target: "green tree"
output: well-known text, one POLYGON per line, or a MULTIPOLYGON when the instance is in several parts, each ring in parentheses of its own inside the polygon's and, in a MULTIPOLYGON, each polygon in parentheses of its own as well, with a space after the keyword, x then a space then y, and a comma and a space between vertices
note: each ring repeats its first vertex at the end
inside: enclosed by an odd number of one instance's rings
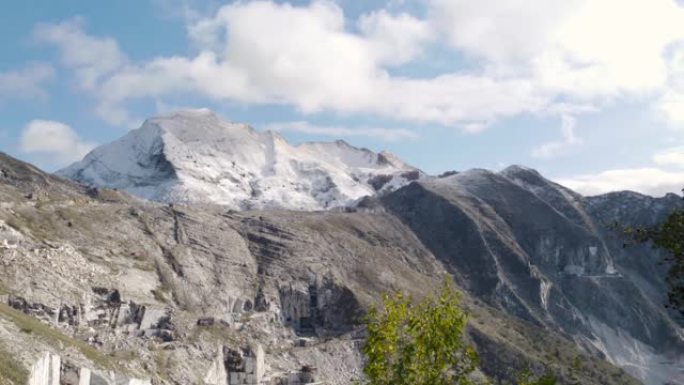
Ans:
POLYGON ((446 279, 439 295, 428 297, 414 305, 410 298, 401 293, 383 296, 382 308, 372 308, 366 318, 368 337, 364 350, 367 360, 364 370, 368 385, 468 385, 472 383, 468 376, 477 368, 478 361, 476 351, 464 342, 463 335, 468 319, 466 313, 460 308, 460 296, 446 279))
POLYGON ((668 286, 668 307, 677 312, 680 316, 684 317, 684 210, 674 210, 666 219, 663 223, 657 226, 649 228, 628 228, 624 230, 638 242, 646 242, 651 241, 655 247, 660 248, 666 251, 667 255, 664 262, 668 265, 669 269, 666 279, 668 286))

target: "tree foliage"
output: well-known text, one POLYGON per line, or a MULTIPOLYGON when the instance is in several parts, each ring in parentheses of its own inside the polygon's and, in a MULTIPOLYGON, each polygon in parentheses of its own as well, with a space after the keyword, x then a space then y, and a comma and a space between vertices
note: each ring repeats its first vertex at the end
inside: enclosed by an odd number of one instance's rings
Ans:
MULTIPOLYGON (((464 341, 464 333, 468 320, 467 315, 460 306, 460 296, 449 279, 445 281, 438 295, 428 297, 416 304, 400 291, 392 295, 384 294, 381 308, 372 307, 364 320, 368 331, 368 339, 363 350, 367 358, 364 370, 366 377, 365 385, 475 385, 471 375, 478 367, 479 362, 475 349, 464 341)), ((556 377, 549 373, 538 377, 528 369, 519 373, 517 377, 517 385, 556 385, 556 377)))
POLYGON ((652 241, 653 245, 664 250, 668 253, 664 262, 668 265, 669 269, 666 279, 669 288, 668 295, 668 307, 676 311, 680 316, 684 317, 684 210, 674 210, 663 223, 658 226, 647 228, 628 228, 624 230, 638 242, 645 242, 652 241))
POLYGON ((368 339, 363 351, 367 357, 367 363, 364 369, 368 385, 468 385, 472 383, 468 376, 477 368, 478 361, 476 351, 464 342, 463 335, 468 319, 466 314, 460 307, 460 296, 446 280, 438 296, 428 297, 414 305, 410 298, 401 293, 384 296, 382 308, 372 308, 366 319, 368 339))

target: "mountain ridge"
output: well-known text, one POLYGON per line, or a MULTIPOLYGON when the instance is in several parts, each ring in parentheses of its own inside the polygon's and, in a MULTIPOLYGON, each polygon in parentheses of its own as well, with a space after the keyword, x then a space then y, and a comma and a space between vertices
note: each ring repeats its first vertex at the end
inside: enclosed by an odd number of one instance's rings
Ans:
POLYGON ((191 110, 146 120, 142 126, 118 140, 95 149, 82 160, 56 173, 93 186, 118 188, 147 199, 169 202, 195 202, 208 201, 239 209, 280 208, 306 210, 314 210, 345 206, 364 196, 395 189, 405 184, 411 179, 419 179, 423 173, 388 153, 375 153, 369 150, 356 148, 343 141, 329 142, 306 142, 293 147, 276 131, 259 132, 248 125, 224 122, 208 110, 191 110))
MULTIPOLYGON (((83 264, 103 273, 85 281, 94 287, 112 287, 137 302, 150 303, 168 313, 185 334, 193 330, 191 318, 232 316, 226 325, 241 317, 253 319, 245 324, 288 339, 288 333, 315 332, 316 337, 332 336, 347 363, 343 371, 358 370, 359 351, 344 345, 344 334, 356 332, 352 316, 375 302, 380 292, 399 289, 421 296, 433 289, 439 276, 448 273, 463 292, 467 309, 480 316, 469 333, 484 357, 483 372, 492 378, 511 379, 503 368, 523 366, 520 360, 539 366, 544 361, 529 351, 514 353, 516 344, 499 329, 520 322, 524 342, 553 356, 564 353, 546 351, 530 337, 540 332, 574 352, 624 369, 648 385, 682 384, 680 368, 684 363, 684 330, 662 306, 665 299, 664 267, 658 265, 660 254, 642 245, 624 250, 622 238, 607 226, 615 221, 634 226, 653 226, 684 203, 675 193, 658 199, 629 191, 586 197, 545 178, 537 171, 517 164, 499 171, 473 169, 433 178, 390 155, 353 147, 344 141, 303 143, 292 147, 278 133, 258 131, 246 125, 225 122, 204 110, 151 119, 118 141, 97 149, 63 174, 82 182, 95 181, 89 187, 46 174, 30 165, 0 157, 0 196, 7 196, 10 203, 0 207, 0 224, 11 224, 11 235, 29 245, 19 254, 28 261, 37 261, 33 251, 59 244, 60 262, 68 266, 83 264), (118 276, 144 277, 153 287, 127 287, 104 273, 113 265, 118 276), (216 199, 202 188, 235 178, 227 202, 216 199), (127 193, 171 204, 161 204, 131 197, 127 193), (297 182, 308 188, 299 190, 283 183, 297 182), (112 234, 101 231, 113 225, 118 231, 112 234), (128 247, 144 251, 128 255, 128 247)), ((11 273, 0 280, 15 293, 32 293, 26 302, 56 307, 53 292, 14 281, 11 273)), ((261 334, 239 334, 248 341, 265 344, 268 360, 292 368, 292 362, 261 334)), ((351 377, 326 363, 321 374, 333 384, 348 384, 351 377)), ((40 285, 51 285, 66 278, 51 271, 45 272, 40 285)), ((60 294, 65 298, 90 297, 86 286, 60 294)), ((592 372, 581 383, 619 383, 592 372)), ((200 371, 205 371, 204 353, 187 352, 200 371)), ((88 322, 67 327, 75 335, 84 335, 88 322)), ((108 350, 121 341, 102 330, 113 341, 108 350)), ((571 378, 561 374, 561 384, 572 383, 571 378)), ((308 352, 320 360, 322 352, 314 349, 308 352)), ((178 366, 175 378, 186 378, 178 366)), ((167 329, 149 332, 169 334, 167 329)))
MULTIPOLYGON (((562 384, 633 384, 632 379, 603 360, 623 368, 647 384, 680 383, 677 370, 682 357, 681 325, 674 324, 663 307, 663 273, 657 265, 658 256, 644 247, 623 251, 619 238, 600 225, 598 220, 628 218, 645 226, 681 204, 681 200, 629 196, 626 202, 611 196, 596 200, 553 192, 558 186, 542 178, 520 185, 502 174, 478 169, 444 178, 426 178, 340 211, 233 211, 224 206, 189 204, 168 205, 145 201, 105 188, 89 188, 47 174, 23 162, 0 159, 0 196, 8 197, 0 207, 0 236, 9 239, 8 248, 0 247, 0 288, 11 297, 0 296, 0 310, 8 305, 79 341, 92 341, 100 352, 115 356, 122 348, 141 353, 123 366, 137 377, 164 381, 161 372, 178 383, 190 383, 211 374, 215 361, 247 346, 263 345, 265 354, 264 377, 275 379, 311 364, 319 368, 318 378, 334 385, 349 385, 362 365, 353 316, 378 300, 379 293, 399 289, 419 297, 435 289, 447 271, 464 294, 464 306, 473 317, 468 334, 481 355, 484 374, 499 381, 512 380, 511 368, 552 369, 562 384), (141 304, 150 310, 151 321, 130 321, 141 304), (155 345, 160 343, 170 363, 161 366, 155 345), (48 316, 64 305, 70 310, 58 318, 48 316), (566 365, 575 359, 584 362, 578 372, 566 365), (606 274, 611 260, 617 273, 606 274), (125 302, 107 300, 107 296, 125 298, 125 302), (569 215, 573 209, 586 215, 569 215)), ((38 349, 46 349, 81 367, 100 370, 99 365, 23 334, 0 312, 0 333, 14 343, 4 347, 30 367, 38 349)), ((205 384, 225 384, 220 375, 205 384)))
POLYGON ((529 190, 536 187, 535 194, 547 194, 544 199, 563 201, 562 195, 572 196, 573 200, 581 199, 582 195, 543 177, 537 170, 520 165, 512 165, 500 171, 473 169, 432 176, 408 164, 393 154, 385 151, 378 152, 356 147, 343 140, 324 142, 310 141, 291 146, 277 131, 259 131, 246 124, 226 122, 208 109, 185 110, 147 119, 141 126, 115 141, 96 148, 83 159, 55 173, 94 187, 107 187, 123 190, 141 198, 165 202, 188 203, 216 203, 240 210, 265 209, 324 210, 339 207, 351 207, 364 197, 386 194, 414 181, 454 177, 454 175, 487 172, 498 174, 529 190))

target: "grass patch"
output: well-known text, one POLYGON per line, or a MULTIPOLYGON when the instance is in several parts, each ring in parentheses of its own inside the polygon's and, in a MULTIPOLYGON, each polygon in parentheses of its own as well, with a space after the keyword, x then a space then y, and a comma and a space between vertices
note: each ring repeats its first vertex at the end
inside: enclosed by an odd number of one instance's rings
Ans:
POLYGON ((11 294, 8 288, 1 283, 0 281, 0 295, 6 295, 11 294))
POLYGON ((14 355, 6 351, 4 347, 0 344, 0 385, 25 385, 28 381, 29 371, 20 363, 15 359, 14 355))
POLYGON ((155 288, 157 289, 152 289, 151 292, 156 300, 161 303, 168 303, 167 294, 169 292, 164 289, 166 288, 155 288))
POLYGON ((6 219, 6 224, 23 234, 29 236, 31 235, 40 240, 55 240, 53 219, 51 215, 42 213, 38 214, 32 211, 25 210, 17 210, 17 216, 6 219))
POLYGON ((134 268, 142 271, 149 272, 153 272, 156 270, 155 265, 151 262, 134 262, 133 267, 134 268))
POLYGON ((232 330, 229 326, 223 325, 217 321, 214 325, 208 326, 196 326, 189 336, 188 340, 192 342, 196 342, 204 338, 210 341, 218 341, 227 344, 236 345, 242 343, 236 331, 232 330))
POLYGON ((124 350, 120 351, 114 351, 110 353, 111 357, 117 360, 117 362, 126 361, 130 362, 139 360, 139 356, 137 352, 130 350, 124 350))
POLYGON ((0 304, 0 317, 8 320, 14 323, 22 332, 31 334, 49 341, 53 344, 56 342, 72 347, 78 350, 87 358, 99 367, 103 369, 109 369, 121 372, 123 371, 121 367, 115 361, 101 353, 91 346, 86 343, 67 336, 36 319, 17 310, 5 304, 0 304))
POLYGON ((158 376, 165 380, 169 380, 168 365, 168 352, 161 350, 163 351, 155 351, 154 356, 155 363, 157 367, 157 372, 158 376))

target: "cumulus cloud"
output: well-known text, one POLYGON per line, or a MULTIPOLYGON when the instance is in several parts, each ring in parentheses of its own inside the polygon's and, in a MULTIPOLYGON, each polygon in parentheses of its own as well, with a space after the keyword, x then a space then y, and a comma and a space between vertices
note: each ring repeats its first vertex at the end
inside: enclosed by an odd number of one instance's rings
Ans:
POLYGON ((674 147, 657 152, 653 155, 652 159, 656 166, 652 167, 634 168, 610 170, 597 173, 559 179, 558 182, 577 191, 586 195, 595 195, 612 191, 631 190, 654 196, 661 196, 667 193, 679 193, 684 187, 684 147, 674 147))
POLYGON ((674 49, 672 54, 668 63, 669 74, 666 89, 654 103, 655 109, 665 121, 673 128, 679 130, 684 130, 684 46, 680 45, 674 49))
POLYGON ((43 64, 34 64, 23 69, 14 71, 0 72, 0 101, 14 99, 41 98, 46 98, 48 94, 44 87, 46 83, 54 77, 54 71, 51 66, 43 64))
POLYGON ((484 66, 494 73, 520 73, 530 77, 538 87, 579 98, 589 98, 613 96, 625 93, 642 93, 656 91, 665 84, 668 77, 667 49, 684 38, 684 9, 674 0, 632 0, 627 2, 619 0, 516 0, 508 1, 486 0, 476 2, 465 0, 431 0, 431 7, 434 20, 455 48, 482 61, 484 66))
POLYGON ((420 55, 424 44, 434 37, 429 23, 407 14, 395 15, 383 10, 364 15, 358 20, 358 33, 347 31, 343 10, 333 2, 317 1, 307 6, 295 6, 270 2, 231 3, 220 8, 213 17, 198 19, 187 30, 200 51, 196 56, 160 57, 146 62, 134 63, 127 59, 112 39, 87 36, 79 19, 37 27, 36 34, 40 40, 53 43, 61 49, 64 65, 74 70, 80 85, 98 98, 97 113, 108 122, 119 125, 134 122, 127 114, 126 102, 143 98, 159 99, 171 94, 192 93, 219 101, 291 105, 308 114, 327 110, 349 113, 367 113, 398 119, 448 124, 487 121, 528 111, 538 110, 546 104, 546 97, 537 93, 529 80, 516 78, 498 79, 476 73, 448 73, 431 78, 419 79, 390 76, 385 67, 416 60, 420 55), (88 47, 93 54, 81 52, 83 46, 88 47))
POLYGON ((162 99, 167 96, 188 93, 211 99, 251 104, 280 104, 292 106, 307 114, 330 111, 348 114, 370 114, 393 119, 453 125, 475 133, 496 120, 524 113, 543 114, 553 111, 558 104, 596 107, 619 96, 662 98, 656 109, 671 120, 682 120, 680 104, 683 90, 671 86, 676 44, 684 39, 684 8, 671 0, 517 0, 507 1, 429 0, 425 17, 381 9, 361 15, 357 20, 347 20, 342 8, 331 0, 319 0, 303 6, 270 1, 235 2, 218 7, 208 18, 196 14, 186 18, 188 34, 197 49, 196 55, 163 57, 141 62, 130 61, 112 38, 88 36, 80 19, 38 26, 35 37, 60 47, 63 64, 73 70, 82 89, 93 93, 98 100, 97 113, 111 124, 130 124, 137 121, 128 116, 127 104, 134 99, 162 99), (476 66, 466 69, 455 66, 433 76, 417 77, 393 75, 392 67, 413 63, 420 65, 425 49, 433 45, 449 45, 455 54, 473 58, 476 66))
POLYGON ((421 54, 424 48, 434 37, 433 27, 427 21, 418 19, 408 14, 404 13, 394 16, 384 9, 360 16, 358 24, 360 30, 371 46, 371 51, 377 58, 377 63, 382 64, 400 65, 413 60, 421 54))
POLYGON ((512 62, 528 60, 542 51, 553 41, 554 37, 549 33, 573 7, 575 0, 516 0, 508 1, 486 0, 475 1, 463 0, 429 0, 431 18, 453 47, 472 56, 494 62, 512 62))
POLYGON ((655 163, 661 166, 675 166, 684 169, 684 147, 676 147, 674 148, 667 149, 655 154, 653 158, 655 163))
POLYGON ((61 122, 44 120, 33 120, 27 124, 23 130, 20 141, 20 150, 25 153, 39 156, 44 159, 49 160, 50 165, 57 166, 64 165, 81 159, 91 150, 95 147, 95 143, 83 141, 71 127, 61 122))
POLYGON ((411 139, 415 139, 419 136, 413 131, 405 129, 399 129, 372 127, 350 128, 346 127, 324 126, 315 125, 302 121, 290 122, 273 123, 266 126, 265 129, 275 131, 285 131, 328 136, 337 138, 344 137, 364 137, 375 138, 387 141, 395 141, 411 139))
POLYGON ((595 174, 582 175, 570 178, 562 178, 555 180, 559 183, 583 194, 590 196, 615 191, 630 190, 653 196, 661 196, 667 193, 678 192, 684 187, 684 171, 669 171, 657 168, 650 168, 639 168, 608 170, 595 174))
POLYGON ((684 129, 684 90, 681 91, 670 89, 662 95, 660 99, 657 102, 656 106, 658 110, 667 121, 675 128, 680 129, 684 129))
POLYGON ((576 120, 574 117, 567 115, 563 115, 561 128, 562 140, 549 142, 543 144, 533 149, 532 156, 538 158, 550 158, 566 154, 569 149, 582 143, 582 140, 575 134, 576 120))
POLYGON ((37 40, 52 43, 60 48, 62 62, 68 67, 74 69, 80 84, 85 89, 93 89, 102 78, 122 67, 127 61, 126 55, 122 53, 116 41, 110 38, 97 38, 86 34, 83 30, 83 19, 75 18, 56 24, 39 24, 34 31, 34 35, 37 40))
POLYGON ((73 72, 78 87, 83 91, 92 93, 99 101, 95 112, 106 121, 112 124, 122 126, 132 126, 138 123, 130 118, 125 107, 116 101, 112 102, 102 87, 108 78, 119 72, 124 71, 129 63, 127 56, 120 48, 115 39, 95 37, 87 34, 83 30, 85 22, 82 18, 77 17, 54 24, 44 23, 37 25, 33 32, 34 38, 38 41, 52 44, 59 49, 61 63, 73 72))

